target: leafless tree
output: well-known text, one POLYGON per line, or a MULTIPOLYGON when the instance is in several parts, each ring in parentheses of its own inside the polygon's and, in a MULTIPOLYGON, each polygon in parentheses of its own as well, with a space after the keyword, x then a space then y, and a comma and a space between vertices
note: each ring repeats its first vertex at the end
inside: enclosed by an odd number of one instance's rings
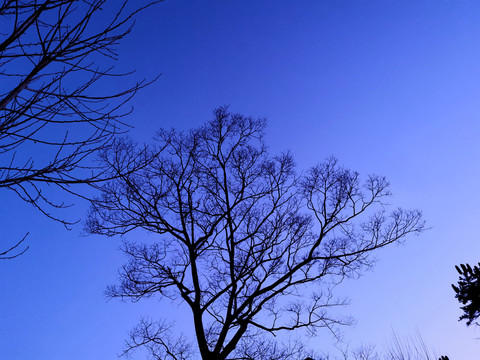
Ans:
MULTIPOLYGON (((113 135, 126 129, 120 119, 131 111, 124 106, 139 89, 146 85, 145 80, 126 86, 123 82, 127 74, 114 72, 111 64, 117 57, 115 45, 131 31, 135 15, 141 10, 159 1, 148 0, 132 5, 126 0, 1 0, 0 8, 0 188, 12 190, 20 198, 35 207, 48 217, 69 224, 51 212, 66 205, 54 202, 46 185, 54 185, 71 192, 71 185, 89 183, 100 180, 103 174, 89 162, 89 157, 111 140, 113 135), (114 86, 119 90, 114 92, 103 90, 114 86)), ((20 242, 0 253, 0 259, 16 257, 26 249, 19 250, 20 242)))
POLYGON ((364 344, 359 347, 355 349, 352 351, 353 359, 356 360, 381 360, 381 359, 378 353, 375 349, 375 346, 374 346, 370 344, 364 344))
MULTIPOLYGON (((385 201, 390 196, 389 185, 385 178, 371 175, 362 183, 358 174, 340 166, 335 159, 330 159, 299 175, 295 174, 295 164, 289 152, 271 158, 263 141, 265 121, 229 113, 225 107, 215 111, 213 120, 202 127, 186 133, 161 130, 156 136, 156 146, 139 148, 130 141, 120 141, 103 153, 104 166, 120 176, 103 186, 102 195, 93 201, 86 228, 89 233, 112 236, 126 234, 135 229, 143 229, 158 235, 158 241, 150 244, 125 243, 124 250, 131 261, 121 269, 121 284, 107 290, 112 297, 130 298, 134 301, 153 296, 180 300, 191 310, 198 352, 202 359, 270 359, 283 352, 274 341, 265 341, 260 336, 268 337, 288 330, 328 328, 334 330, 336 325, 348 322, 327 310, 344 302, 333 297, 331 288, 347 277, 354 277, 372 264, 371 252, 403 239, 408 234, 421 232, 424 227, 420 212, 397 209, 389 212, 385 201), (129 167, 141 167, 140 171, 128 172, 129 167)), ((168 352, 164 331, 144 331, 130 343, 129 350, 140 344, 152 344, 159 355, 157 359, 185 359, 168 352)), ((278 358, 288 359, 300 358, 300 354, 290 357, 284 354, 278 358)), ((144 330, 153 324, 143 324, 144 330)))

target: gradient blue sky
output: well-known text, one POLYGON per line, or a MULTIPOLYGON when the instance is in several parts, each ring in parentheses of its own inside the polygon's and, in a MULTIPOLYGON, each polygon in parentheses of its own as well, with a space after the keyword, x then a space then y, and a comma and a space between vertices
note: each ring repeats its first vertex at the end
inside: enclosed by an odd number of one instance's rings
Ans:
MULTIPOLYGON (((137 68, 139 77, 163 76, 134 100, 135 112, 130 118, 135 127, 130 136, 147 142, 158 127, 189 129, 208 120, 214 107, 229 104, 231 111, 270 119, 266 137, 272 153, 291 149, 301 170, 334 154, 341 163, 364 174, 377 173, 387 176, 392 184, 395 205, 421 209, 432 230, 378 253, 378 265, 359 280, 344 282, 338 293, 350 296, 353 303, 342 311, 357 318, 357 326, 345 329, 345 338, 351 340, 352 346, 361 342, 376 344, 379 350, 394 329, 399 336, 414 336, 417 328, 429 346, 453 359, 478 359, 480 352, 479 331, 456 321, 461 313, 450 284, 458 280, 454 264, 480 261, 479 218, 480 136, 480 2, 446 0, 416 1, 325 1, 218 1, 168 0, 140 16, 133 32, 121 45, 119 69, 137 68)), ((181 312, 177 305, 154 300, 135 304, 106 301, 102 291, 116 280, 117 270, 125 260, 118 249, 121 239, 81 235, 81 224, 69 231, 43 217, 5 191, 1 195, 2 239, 17 239, 30 230, 29 252, 14 261, 0 262, 0 360, 115 359, 128 332, 144 314, 154 317, 181 312)), ((73 218, 83 218, 88 205, 81 203, 65 212, 73 218)), ((331 347, 332 339, 326 335, 310 341, 320 349, 331 347)), ((148 239, 152 237, 138 232, 127 239, 148 239)), ((179 327, 188 326, 188 318, 180 318, 179 327)))

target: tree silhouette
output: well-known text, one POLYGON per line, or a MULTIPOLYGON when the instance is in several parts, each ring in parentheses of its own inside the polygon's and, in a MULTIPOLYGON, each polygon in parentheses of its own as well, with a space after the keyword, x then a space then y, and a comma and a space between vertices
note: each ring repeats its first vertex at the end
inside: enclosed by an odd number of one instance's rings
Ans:
MULTIPOLYGON (((103 178, 102 172, 93 166, 89 158, 113 138, 114 134, 126 130, 120 119, 131 111, 123 106, 146 82, 134 83, 130 86, 118 85, 128 74, 116 73, 110 65, 99 66, 99 61, 116 60, 115 46, 132 30, 134 16, 141 10, 159 1, 145 1, 134 9, 127 1, 85 0, 3 0, 0 5, 0 188, 11 190, 21 199, 35 207, 48 217, 68 225, 68 221, 58 218, 53 211, 66 205, 54 201, 49 192, 52 185, 74 193, 70 185, 92 183, 103 178), (109 80, 120 90, 113 92, 105 92, 109 80), (113 7, 108 11, 103 11, 103 7, 113 7)), ((26 250, 18 250, 23 240, 0 253, 2 259, 16 257, 26 250)))
MULTIPOLYGON (((329 309, 345 303, 333 297, 332 288, 346 277, 353 277, 372 264, 371 252, 398 241, 408 234, 422 231, 424 224, 418 211, 394 210, 388 214, 384 201, 390 196, 389 185, 384 177, 370 175, 362 184, 358 173, 343 168, 332 158, 299 175, 295 174, 295 164, 289 152, 271 158, 263 141, 265 121, 229 113, 225 107, 215 110, 213 119, 204 126, 186 133, 162 130, 157 133, 155 146, 138 147, 131 140, 118 141, 103 153, 104 166, 119 176, 102 187, 102 195, 93 201, 86 225, 88 233, 111 236, 126 234, 135 229, 142 229, 158 235, 158 240, 149 245, 126 242, 123 249, 131 261, 121 269, 121 284, 108 289, 109 296, 138 300, 156 295, 183 302, 191 310, 198 351, 202 359, 305 359, 297 345, 284 348, 268 337, 287 330, 328 328, 334 331, 337 325, 349 323, 346 319, 330 314, 329 309), (127 171, 131 168, 142 168, 137 171, 127 171)), ((144 320, 132 333, 126 352, 146 345, 155 359, 187 359, 192 352, 185 350, 187 341, 175 339, 170 327, 164 323, 144 320)))
POLYGON ((472 268, 469 264, 462 264, 460 266, 454 266, 460 275, 458 283, 458 286, 451 284, 456 294, 455 296, 462 305, 461 309, 465 312, 459 319, 460 320, 466 319, 468 327, 473 322, 478 325, 476 321, 480 315, 480 271, 480 263, 472 268))

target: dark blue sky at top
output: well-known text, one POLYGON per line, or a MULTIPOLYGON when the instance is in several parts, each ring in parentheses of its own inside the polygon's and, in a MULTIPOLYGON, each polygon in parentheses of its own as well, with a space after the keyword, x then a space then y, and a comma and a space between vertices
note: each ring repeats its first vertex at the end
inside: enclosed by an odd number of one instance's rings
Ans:
MULTIPOLYGON (((345 329, 345 337, 352 340, 352 346, 361 342, 377 344, 379 350, 393 328, 400 336, 413 336, 417 328, 430 346, 454 359, 476 359, 480 351, 477 331, 457 322, 460 312, 449 284, 456 281, 455 263, 480 261, 480 241, 477 229, 480 213, 478 188, 480 143, 480 3, 473 1, 166 1, 140 15, 131 35, 119 47, 119 70, 137 69, 137 78, 152 78, 161 72, 161 78, 134 98, 135 111, 128 120, 136 127, 130 134, 135 140, 148 142, 159 127, 187 129, 203 125, 217 105, 230 105, 231 111, 268 118, 267 141, 272 153, 291 150, 301 171, 333 154, 346 166, 365 174, 374 173, 385 174, 392 183, 393 205, 422 209, 432 230, 379 253, 377 267, 360 279, 345 282, 337 291, 352 298, 352 305, 342 310, 358 319, 356 327, 345 329)), ((29 251, 18 260, 0 263, 0 359, 115 359, 129 330, 145 315, 154 317, 178 315, 183 309, 175 304, 154 300, 133 304, 104 300, 104 287, 115 282, 117 270, 125 260, 117 250, 122 239, 83 236, 81 223, 69 232, 18 201, 11 193, 1 193, 2 239, 17 239, 29 230, 29 251)), ((83 218, 88 206, 81 202, 64 213, 72 219, 83 218)), ((331 348, 332 338, 323 334, 311 341, 314 346, 331 348)), ((125 237, 130 240, 151 241, 156 237, 138 232, 125 237)), ((189 316, 179 316, 179 327, 188 326, 189 316)))

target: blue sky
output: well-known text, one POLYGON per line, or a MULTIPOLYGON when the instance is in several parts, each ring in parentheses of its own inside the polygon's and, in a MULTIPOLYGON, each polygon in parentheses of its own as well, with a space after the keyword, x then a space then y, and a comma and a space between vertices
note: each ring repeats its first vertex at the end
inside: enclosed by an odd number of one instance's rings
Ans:
MULTIPOLYGON (((414 336, 417 328, 429 346, 453 359, 477 359, 480 352, 479 331, 456 321, 461 314, 450 285, 457 280, 454 264, 480 261, 479 217, 480 136, 480 3, 473 1, 185 1, 166 1, 139 16, 133 33, 119 46, 119 69, 136 68, 139 78, 163 75, 134 99, 135 111, 129 120, 135 126, 130 135, 139 141, 148 141, 159 127, 188 129, 203 124, 216 106, 229 104, 233 112, 268 118, 267 141, 272 153, 291 150, 302 170, 334 154, 341 163, 364 174, 375 173, 386 175, 392 184, 394 205, 422 209, 431 230, 377 254, 377 266, 358 280, 346 281, 337 291, 350 297, 353 303, 342 311, 357 318, 357 326, 345 329, 345 338, 355 343, 374 343, 380 350, 393 329, 400 336, 414 336)), ((154 300, 135 304, 106 301, 103 292, 106 286, 115 282, 117 270, 125 260, 118 250, 122 239, 81 235, 81 224, 69 231, 42 216, 5 191, 0 206, 3 225, 2 239, 17 239, 30 230, 28 253, 14 261, 0 262, 0 351, 2 359, 115 359, 128 332, 144 314, 155 317, 179 312, 177 305, 154 300)), ((88 204, 81 203, 65 212, 74 219, 84 217, 88 204)), ((330 347, 332 339, 324 335, 310 341, 319 348, 330 347)), ((150 238, 143 233, 134 233, 128 239, 150 238)), ((181 319, 180 326, 188 326, 188 319, 181 319)))

